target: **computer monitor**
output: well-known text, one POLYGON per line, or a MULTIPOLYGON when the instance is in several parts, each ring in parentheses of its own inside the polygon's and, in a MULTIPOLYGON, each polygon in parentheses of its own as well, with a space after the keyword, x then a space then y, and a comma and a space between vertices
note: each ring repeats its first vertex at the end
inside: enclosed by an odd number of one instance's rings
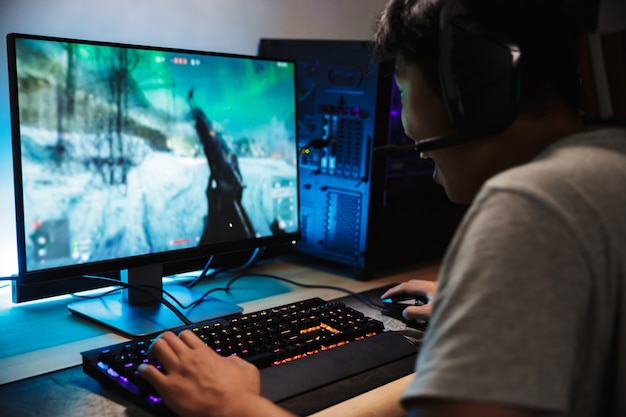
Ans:
MULTIPOLYGON (((76 287, 76 277, 112 273, 130 284, 161 288, 164 268, 215 255, 291 243, 300 239, 298 184, 295 73, 294 62, 240 55, 18 34, 7 35, 19 265, 18 288, 46 287, 51 294, 76 287)), ((73 303, 68 307, 74 313, 91 318, 130 336, 153 333, 182 324, 179 318, 141 290, 124 289, 124 293, 73 303)), ((241 312, 241 307, 211 297, 184 312, 191 322, 241 312)), ((186 304, 198 295, 184 288, 170 288, 186 304)), ((95 280, 91 286, 103 285, 95 280)))

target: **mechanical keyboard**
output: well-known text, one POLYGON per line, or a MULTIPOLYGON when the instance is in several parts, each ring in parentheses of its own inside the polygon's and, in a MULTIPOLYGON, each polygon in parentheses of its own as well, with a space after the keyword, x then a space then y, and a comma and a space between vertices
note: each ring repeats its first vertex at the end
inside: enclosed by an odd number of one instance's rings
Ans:
MULTIPOLYGON (((339 301, 325 301, 319 298, 312 298, 290 304, 224 319, 216 319, 172 329, 177 333, 185 329, 191 330, 208 345, 223 356, 237 355, 256 365, 261 370, 262 395, 277 403, 383 366, 417 354, 417 347, 398 333, 385 331, 383 323, 365 315, 339 301)), ((137 368, 140 363, 155 362, 146 354, 154 337, 147 337, 83 352, 83 371, 89 376, 123 394, 133 402, 157 415, 165 416, 172 415, 154 389, 138 375, 137 368)))

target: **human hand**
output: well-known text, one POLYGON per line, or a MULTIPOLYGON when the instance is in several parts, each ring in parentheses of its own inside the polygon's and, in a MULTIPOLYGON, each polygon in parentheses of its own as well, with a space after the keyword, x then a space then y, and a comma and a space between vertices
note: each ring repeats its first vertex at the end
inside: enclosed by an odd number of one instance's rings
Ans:
POLYGON ((402 314, 405 319, 412 320, 419 320, 426 321, 430 318, 432 307, 432 301, 435 295, 437 288, 437 282, 424 280, 410 280, 399 284, 389 289, 383 294, 381 295, 381 299, 389 298, 393 298, 401 296, 409 296, 422 297, 427 299, 426 303, 422 305, 409 306, 402 311, 402 314))
POLYGON ((166 405, 179 416, 199 417, 204 416, 264 415, 260 409, 277 407, 260 396, 260 374, 255 366, 236 356, 223 357, 204 344, 202 340, 187 329, 178 336, 171 332, 166 332, 154 341, 150 349, 150 355, 156 358, 165 370, 164 374, 152 365, 140 365, 139 370, 140 376, 146 379, 157 391, 166 405), (255 415, 251 405, 258 402, 262 404, 255 415), (251 414, 246 414, 241 407, 250 406, 251 414))

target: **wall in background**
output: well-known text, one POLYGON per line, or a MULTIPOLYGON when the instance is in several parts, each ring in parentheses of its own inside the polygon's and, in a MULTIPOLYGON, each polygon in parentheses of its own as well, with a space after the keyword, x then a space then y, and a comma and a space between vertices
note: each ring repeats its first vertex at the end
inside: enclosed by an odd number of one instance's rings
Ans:
POLYGON ((7 33, 15 32, 166 47, 174 47, 255 55, 259 39, 263 37, 337 39, 369 39, 376 15, 384 8, 385 0, 134 0, 0 0, 0 34, 3 38, 0 50, 0 276, 7 276, 17 272, 16 240, 14 214, 7 60, 4 40, 7 33))

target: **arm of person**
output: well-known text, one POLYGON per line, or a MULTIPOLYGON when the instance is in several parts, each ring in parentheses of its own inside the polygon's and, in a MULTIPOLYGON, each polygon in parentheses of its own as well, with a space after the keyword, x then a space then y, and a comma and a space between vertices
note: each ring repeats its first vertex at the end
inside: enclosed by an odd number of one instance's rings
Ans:
POLYGON ((236 356, 223 357, 204 344, 202 340, 190 331, 186 330, 178 336, 171 332, 165 332, 154 342, 150 349, 150 354, 155 357, 167 372, 162 372, 152 365, 141 365, 139 369, 140 375, 148 381, 157 391, 166 405, 180 417, 224 417, 235 416, 239 417, 252 416, 292 417, 294 416, 260 395, 260 374, 255 366, 236 356))
POLYGON ((587 323, 591 323, 588 314, 591 275, 585 252, 580 249, 586 243, 577 238, 577 228, 562 220, 567 217, 539 198, 533 198, 529 192, 503 192, 498 188, 478 199, 467 214, 446 254, 446 260, 441 268, 432 316, 420 350, 416 375, 405 393, 402 404, 415 416, 447 416, 490 415, 509 416, 541 414, 565 414, 575 401, 572 397, 573 387, 579 388, 586 376, 577 374, 579 367, 589 356, 580 356, 579 347, 584 347, 587 323))
POLYGON ((533 417, 538 415, 532 411, 504 405, 477 402, 459 401, 432 399, 421 399, 415 402, 408 412, 406 417, 474 417, 478 416, 483 417, 533 417))

